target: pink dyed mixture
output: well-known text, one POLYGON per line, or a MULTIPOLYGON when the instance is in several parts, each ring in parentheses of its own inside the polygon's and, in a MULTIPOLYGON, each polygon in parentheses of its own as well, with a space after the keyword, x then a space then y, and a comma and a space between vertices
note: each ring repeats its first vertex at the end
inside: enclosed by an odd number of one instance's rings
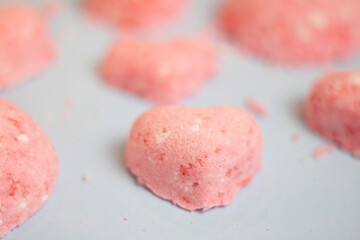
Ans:
POLYGON ((240 46, 247 50, 263 57, 271 61, 287 64, 313 64, 325 62, 340 58, 344 58, 352 55, 360 49, 360 0, 285 0, 226 0, 222 6, 220 11, 219 22, 221 29, 240 46))
POLYGON ((14 4, 9 5, 4 5, 0 6, 0 90, 9 88, 17 85, 32 77, 40 74, 47 69, 54 60, 55 56, 55 50, 47 29, 42 13, 37 11, 26 5, 14 4))
POLYGON ((158 27, 169 21, 175 20, 188 3, 189 0, 113 0, 85 0, 85 8, 93 18, 102 20, 113 23, 119 27, 130 29, 149 29, 158 27))
POLYGON ((207 108, 194 108, 169 105, 154 108, 144 113, 133 125, 126 149, 126 163, 131 172, 137 176, 140 183, 144 184, 156 194, 165 199, 171 200, 175 204, 191 211, 198 209, 206 210, 212 207, 228 205, 233 201, 238 190, 248 184, 260 169, 262 154, 262 137, 260 129, 254 119, 247 113, 237 107, 222 106, 207 108))
POLYGON ((305 106, 306 121, 310 127, 328 139, 330 139, 340 144, 342 148, 351 152, 360 157, 360 71, 348 71, 346 72, 339 72, 331 74, 325 76, 316 83, 308 96, 305 106))
POLYGON ((20 109, 4 99, 0 98, 0 238, 6 235, 12 230, 24 222, 42 207, 51 195, 55 186, 55 183, 59 173, 59 163, 54 149, 50 141, 41 128, 36 124, 32 118, 20 109))
POLYGON ((104 62, 102 68, 102 74, 105 80, 112 85, 154 101, 163 102, 173 102, 182 100, 186 96, 195 94, 200 90, 202 86, 214 74, 216 65, 216 51, 213 43, 204 38, 193 37, 191 38, 181 38, 169 41, 146 41, 131 39, 120 39, 113 47, 104 62))

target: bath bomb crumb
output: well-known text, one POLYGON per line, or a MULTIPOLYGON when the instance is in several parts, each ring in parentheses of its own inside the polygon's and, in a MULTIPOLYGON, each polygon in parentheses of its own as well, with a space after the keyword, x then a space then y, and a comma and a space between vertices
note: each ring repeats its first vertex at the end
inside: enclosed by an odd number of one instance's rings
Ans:
POLYGON ((70 96, 66 96, 64 100, 66 106, 68 107, 72 107, 74 105, 75 101, 74 97, 69 95, 70 96))
POLYGON ((50 112, 44 112, 43 115, 44 119, 47 120, 51 120, 53 116, 52 115, 50 112))
POLYGON ((301 138, 301 134, 299 132, 295 132, 292 136, 291 138, 293 142, 298 142, 301 138))
POLYGON ((253 98, 249 98, 248 100, 247 98, 246 104, 248 108, 258 115, 258 116, 263 117, 267 116, 267 109, 257 100, 253 98))
POLYGON ((65 120, 69 120, 71 116, 69 112, 67 111, 63 111, 62 114, 62 118, 65 120))
POLYGON ((305 163, 306 160, 304 158, 300 158, 299 157, 298 162, 302 164, 305 163))
POLYGON ((82 177, 83 182, 84 181, 86 181, 90 180, 91 175, 88 173, 86 174, 82 177))
POLYGON ((51 0, 46 2, 43 8, 43 12, 46 18, 47 17, 54 17, 59 15, 62 14, 64 8, 63 4, 61 0, 51 0))
POLYGON ((141 115, 135 122, 132 128, 126 149, 126 165, 135 176, 140 183, 145 185, 157 195, 165 199, 171 200, 174 204, 190 211, 200 209, 205 210, 217 206, 224 206, 230 204, 239 190, 250 182, 260 169, 262 154, 262 137, 260 129, 252 116, 239 108, 227 106, 221 106, 205 108, 195 108, 172 105, 166 105, 153 108, 141 115), (159 143, 158 136, 166 132, 172 132, 159 143), (183 129, 178 127, 183 125, 183 129))
POLYGON ((200 91, 203 85, 215 74, 216 70, 217 57, 215 44, 210 40, 202 36, 193 36, 187 37, 175 38, 171 40, 142 40, 131 38, 121 38, 111 49, 102 65, 101 72, 105 81, 111 85, 126 91, 153 101, 169 103, 176 102, 181 100, 200 91))
POLYGON ((314 150, 313 155, 316 158, 320 158, 324 156, 324 155, 333 151, 336 149, 336 146, 332 144, 328 144, 330 145, 323 145, 319 146, 314 150))
POLYGON ((128 221, 128 217, 124 217, 123 219, 124 221, 128 221))

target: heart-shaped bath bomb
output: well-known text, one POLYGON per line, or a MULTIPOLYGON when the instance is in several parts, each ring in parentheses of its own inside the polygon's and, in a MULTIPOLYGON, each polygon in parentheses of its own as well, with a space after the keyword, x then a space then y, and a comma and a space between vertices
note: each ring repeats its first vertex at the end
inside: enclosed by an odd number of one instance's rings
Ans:
POLYGON ((188 95, 192 95, 199 91, 203 84, 211 78, 215 72, 216 58, 216 51, 213 42, 203 37, 188 37, 186 38, 179 38, 167 41, 149 40, 140 40, 125 38, 121 39, 114 45, 102 66, 102 74, 105 80, 112 85, 154 101, 169 103, 181 100, 188 95))
POLYGON ((242 48, 275 63, 303 65, 323 63, 352 56, 360 50, 360 0, 303 0, 225 0, 221 8, 219 20, 221 29, 242 48))
POLYGON ((4 99, 0 98, 0 238, 6 235, 12 230, 24 222, 31 216, 41 208, 52 194, 59 171, 59 163, 54 149, 50 141, 43 131, 28 114, 4 99))
POLYGON ((360 71, 347 71, 345 72, 339 72, 328 74, 316 82, 307 99, 305 106, 305 113, 307 124, 313 129, 325 137, 338 143, 342 148, 351 152, 360 157, 360 71))
POLYGON ((150 188, 154 193, 165 199, 171 200, 174 204, 191 211, 198 209, 206 210, 212 207, 228 205, 232 202, 238 190, 248 184, 259 170, 261 166, 262 150, 262 137, 260 129, 254 119, 246 112, 236 107, 224 106, 205 108, 195 108, 170 105, 154 107, 139 117, 132 127, 126 150, 126 164, 133 174, 138 178, 139 182, 150 188))
POLYGON ((9 4, 0 6, 0 90, 13 87, 45 71, 53 61, 55 57, 55 49, 48 31, 43 14, 27 5, 21 4, 9 4))
POLYGON ((154 29, 166 24, 168 22, 176 19, 188 4, 189 0, 113 0, 85 0, 85 8, 92 18, 109 22, 120 28, 131 29, 154 29))

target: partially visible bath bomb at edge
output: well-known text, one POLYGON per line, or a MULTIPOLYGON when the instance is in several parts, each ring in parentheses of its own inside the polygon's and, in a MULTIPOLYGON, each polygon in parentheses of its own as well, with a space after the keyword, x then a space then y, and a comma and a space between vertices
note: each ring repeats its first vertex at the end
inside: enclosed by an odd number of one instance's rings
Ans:
POLYGON ((56 180, 59 173, 59 163, 54 149, 50 141, 44 132, 34 121, 29 115, 16 106, 4 99, 0 98, 0 238, 6 235, 16 227, 23 223, 41 208, 49 198, 54 189, 56 180))
POLYGON ((221 29, 242 48, 248 51, 256 54, 271 62, 286 64, 298 64, 300 65, 317 64, 345 58, 355 54, 360 50, 360 1, 358 0, 280 0, 226 0, 220 9, 219 24, 221 29))
POLYGON ((342 148, 351 152, 360 157, 360 71, 345 71, 328 74, 316 82, 307 99, 305 106, 305 113, 307 124, 313 129, 325 137, 338 143, 342 148))
POLYGON ((186 7, 189 1, 190 0, 112 0, 85 0, 85 9, 93 18, 109 22, 121 28, 130 29, 153 29, 166 24, 167 22, 175 20, 186 7))
POLYGON ((217 206, 224 206, 231 203, 239 189, 248 184, 260 169, 262 156, 262 134, 255 120, 247 113, 239 108, 227 106, 221 106, 205 108, 195 108, 170 105, 166 105, 153 108, 139 117, 132 127, 126 150, 126 164, 133 174, 137 177, 139 182, 145 185, 162 198, 170 200, 175 204, 190 211, 201 209, 205 210, 217 206))
POLYGON ((204 84, 214 75, 216 66, 216 48, 213 42, 203 37, 187 37, 185 38, 178 38, 171 40, 138 40, 127 38, 120 39, 112 48, 102 66, 102 77, 109 83, 114 86, 151 100, 166 103, 179 101, 189 95, 193 95, 199 91, 204 84))
POLYGON ((54 60, 56 54, 55 49, 44 19, 43 14, 30 6, 18 4, 10 4, 6 5, 0 5, 0 90, 13 87, 35 76, 40 74, 46 70, 54 60))

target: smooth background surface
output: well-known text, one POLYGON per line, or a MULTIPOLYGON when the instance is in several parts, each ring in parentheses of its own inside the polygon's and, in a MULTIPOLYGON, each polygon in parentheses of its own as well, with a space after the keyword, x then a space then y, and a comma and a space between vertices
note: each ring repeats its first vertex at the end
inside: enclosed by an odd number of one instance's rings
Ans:
MULTIPOLYGON (((115 40, 115 32, 109 27, 93 24, 84 15, 77 1, 67 0, 65 4, 63 14, 53 19, 50 24, 59 48, 59 58, 55 65, 45 74, 11 91, 0 93, 26 110, 40 123, 50 136, 57 149, 61 165, 61 174, 55 191, 49 202, 32 218, 5 238, 6 240, 51 239, 57 240, 98 239, 207 239, 287 239, 304 239, 351 240, 360 238, 360 159, 356 159, 344 152, 337 150, 317 160, 312 157, 313 149, 326 142, 307 129, 300 118, 293 114, 293 107, 303 100, 315 78, 332 69, 360 67, 360 57, 330 66, 296 69, 267 66, 256 59, 242 55, 237 52, 225 51, 220 60, 219 75, 205 87, 201 93, 181 103, 188 106, 205 106, 228 104, 244 107, 246 98, 255 97, 269 109, 268 117, 258 120, 263 132, 265 143, 262 171, 249 186, 239 192, 233 204, 224 208, 217 208, 204 212, 189 213, 157 197, 137 184, 124 166, 123 150, 133 121, 142 113, 154 104, 110 88, 100 80, 97 69, 111 43, 115 40), (299 142, 292 142, 291 135, 298 131, 301 135, 299 142), (92 175, 88 182, 81 181, 85 173, 92 175), (71 107, 66 104, 72 97, 75 101, 71 107)), ((174 25, 168 33, 190 33, 194 31, 207 31, 210 27, 218 1, 212 0, 195 0, 184 22, 174 25)))

